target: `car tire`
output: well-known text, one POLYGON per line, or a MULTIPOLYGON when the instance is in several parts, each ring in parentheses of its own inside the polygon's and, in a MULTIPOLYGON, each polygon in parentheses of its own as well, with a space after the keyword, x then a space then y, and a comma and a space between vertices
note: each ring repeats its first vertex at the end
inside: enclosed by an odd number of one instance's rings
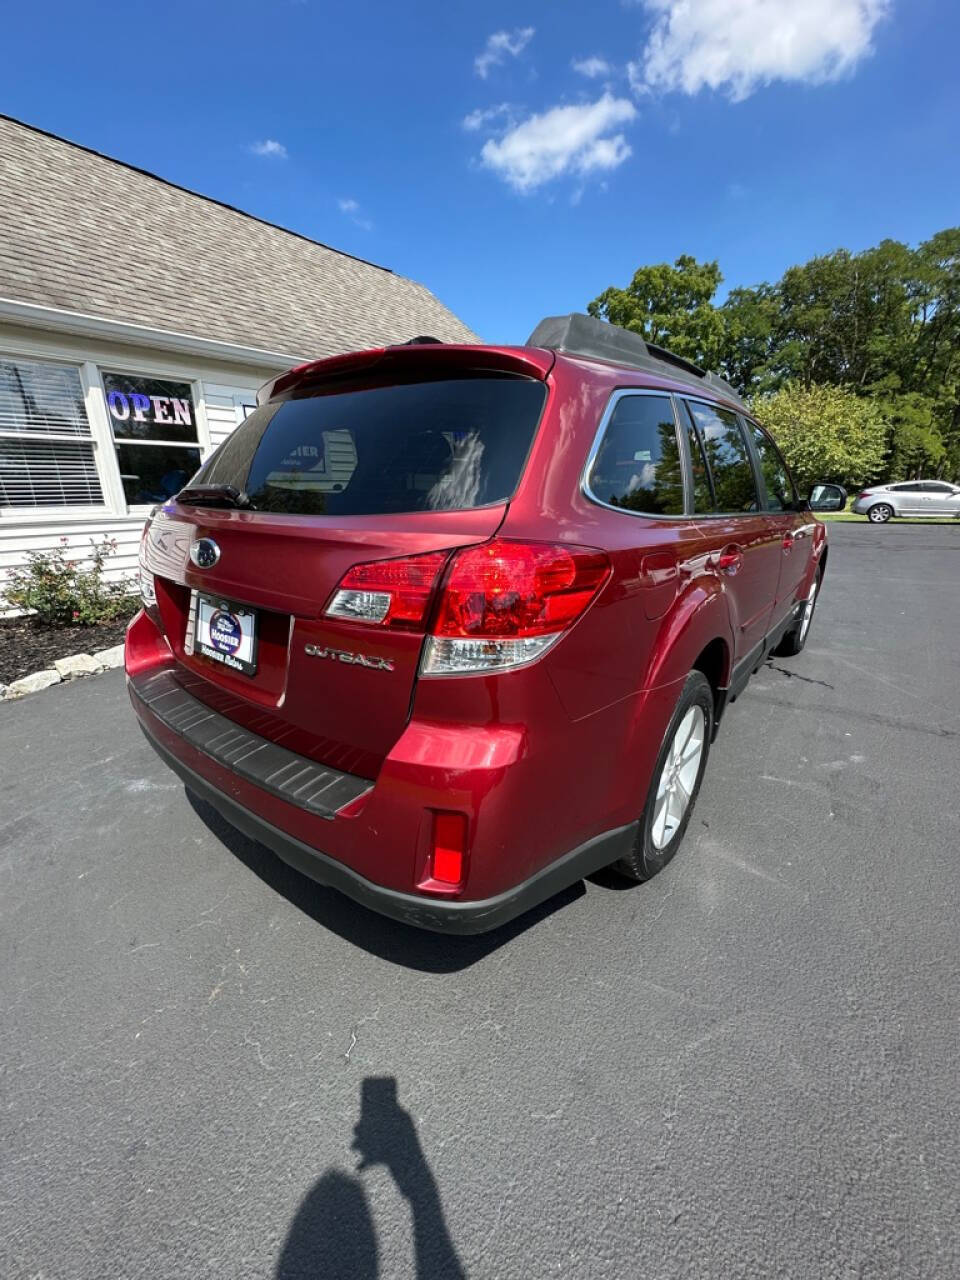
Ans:
POLYGON ((702 672, 694 670, 687 677, 667 729, 658 755, 635 843, 630 855, 617 861, 612 868, 634 882, 645 882, 658 872, 673 858, 681 843, 695 805, 707 762, 713 730, 715 705, 712 687, 702 672))
POLYGON ((787 657, 799 654, 805 646, 818 600, 822 579, 822 567, 817 572, 808 594, 802 603, 803 607, 796 622, 784 636, 774 650, 775 655, 787 657))
POLYGON ((883 503, 879 503, 872 506, 867 512, 868 520, 873 523, 883 523, 889 521, 894 514, 893 508, 889 504, 883 503))

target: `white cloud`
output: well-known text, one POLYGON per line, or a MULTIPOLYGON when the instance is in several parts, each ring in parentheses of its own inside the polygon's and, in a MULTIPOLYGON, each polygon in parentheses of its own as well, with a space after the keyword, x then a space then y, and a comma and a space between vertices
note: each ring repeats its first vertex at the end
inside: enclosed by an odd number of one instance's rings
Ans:
POLYGON ((733 101, 741 101, 758 88, 777 80, 816 83, 840 79, 872 52, 871 38, 877 25, 889 12, 892 0, 643 0, 644 7, 656 19, 641 59, 628 65, 630 81, 635 90, 678 90, 692 95, 704 88, 725 91, 733 101))
POLYGON ((255 155, 263 157, 285 160, 288 158, 288 152, 285 145, 274 139, 266 139, 251 144, 249 150, 255 155))
POLYGON ((596 102, 555 107, 539 115, 533 115, 509 129, 499 139, 489 138, 481 150, 482 162, 518 191, 529 192, 544 183, 566 174, 582 175, 615 168, 629 157, 631 149, 622 132, 612 133, 616 126, 628 123, 636 117, 636 109, 630 101, 605 93, 596 102))
POLYGON ((482 53, 476 56, 474 63, 476 74, 484 80, 492 67, 502 64, 508 57, 517 57, 526 47, 535 33, 533 26, 510 31, 502 30, 490 35, 482 53))
POLYGON ((591 79, 610 74, 612 69, 610 65, 604 58, 595 55, 579 59, 574 59, 571 64, 573 70, 587 78, 591 79))
POLYGON ((342 213, 350 218, 352 222, 362 230, 369 231, 373 230, 373 221, 362 215, 360 203, 352 198, 339 198, 337 202, 339 208, 342 213))
POLYGON ((509 103, 505 102, 488 108, 478 108, 468 114, 462 121, 462 126, 465 130, 473 132, 491 128, 498 122, 509 121, 513 115, 515 108, 509 103))

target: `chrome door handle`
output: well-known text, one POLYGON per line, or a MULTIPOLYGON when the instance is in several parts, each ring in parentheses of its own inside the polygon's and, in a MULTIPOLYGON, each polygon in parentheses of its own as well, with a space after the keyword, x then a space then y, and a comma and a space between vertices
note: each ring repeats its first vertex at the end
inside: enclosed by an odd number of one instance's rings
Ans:
POLYGON ((743 557, 741 548, 735 545, 730 545, 708 560, 709 567, 723 573, 730 575, 736 574, 743 565, 743 557))

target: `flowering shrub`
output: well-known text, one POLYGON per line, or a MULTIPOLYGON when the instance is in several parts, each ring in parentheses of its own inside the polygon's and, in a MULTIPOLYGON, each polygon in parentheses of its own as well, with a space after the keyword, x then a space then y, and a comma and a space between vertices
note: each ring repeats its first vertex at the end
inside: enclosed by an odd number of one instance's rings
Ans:
POLYGON ((132 613, 135 601, 132 581, 108 582, 104 580, 106 562, 117 546, 116 540, 105 536, 99 543, 91 541, 91 555, 86 566, 74 559, 67 559, 67 538, 61 538, 59 546, 51 551, 28 551, 26 568, 9 570, 3 589, 6 604, 32 613, 38 627, 89 625, 117 620, 132 613))

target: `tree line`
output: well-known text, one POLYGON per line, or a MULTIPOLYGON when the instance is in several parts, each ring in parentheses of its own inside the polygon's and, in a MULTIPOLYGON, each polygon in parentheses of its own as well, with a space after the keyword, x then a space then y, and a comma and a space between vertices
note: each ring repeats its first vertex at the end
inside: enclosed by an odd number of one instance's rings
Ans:
POLYGON ((723 278, 718 264, 683 255, 674 262, 640 266, 626 288, 608 287, 587 306, 590 314, 622 326, 728 379, 777 437, 800 483, 830 479, 852 486, 924 476, 956 480, 960 475, 960 227, 939 232, 914 248, 890 239, 857 254, 843 248, 788 269, 777 283, 735 288, 719 306, 714 300, 723 278))

